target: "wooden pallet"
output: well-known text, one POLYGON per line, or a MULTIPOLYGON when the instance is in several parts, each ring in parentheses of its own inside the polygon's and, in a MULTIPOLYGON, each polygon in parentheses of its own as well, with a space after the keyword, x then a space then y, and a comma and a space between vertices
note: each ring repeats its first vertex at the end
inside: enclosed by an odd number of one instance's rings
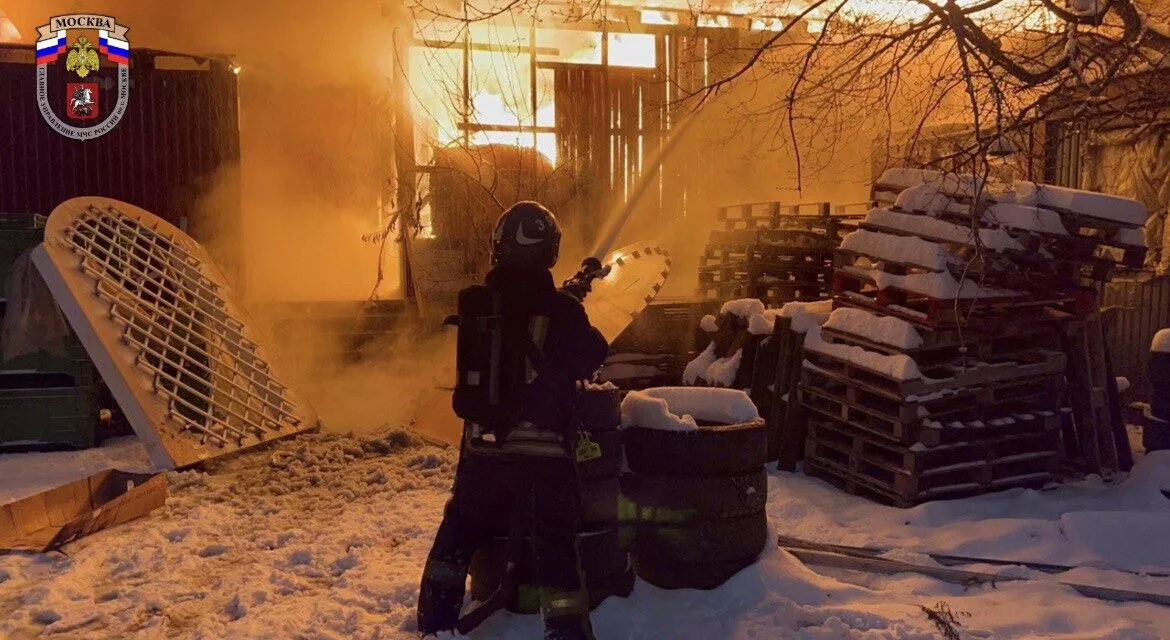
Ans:
POLYGON ((769 267, 765 266, 748 267, 734 266, 700 267, 699 272, 699 284, 704 285, 728 282, 759 283, 766 283, 770 282, 814 285, 828 291, 831 274, 824 267, 798 265, 792 266, 781 265, 769 267))
POLYGON ((918 452, 907 449, 882 449, 879 443, 871 443, 846 432, 810 420, 810 432, 804 462, 806 473, 826 479, 850 492, 867 495, 900 507, 909 507, 929 500, 973 495, 1020 486, 1040 486, 1054 480, 1061 458, 1058 430, 1000 438, 967 447, 957 447, 933 454, 930 450, 918 452), (908 462, 915 470, 899 466, 908 462))
POLYGON ((814 265, 825 268, 831 268, 832 252, 816 248, 796 248, 769 246, 754 243, 750 244, 709 243, 701 259, 701 266, 744 265, 742 266, 758 265, 801 264, 814 265))
POLYGON ((801 370, 800 401, 809 411, 848 423, 888 439, 909 444, 928 438, 927 444, 934 444, 935 435, 925 435, 924 421, 942 423, 988 421, 1018 414, 1038 413, 1042 415, 1055 414, 1063 405, 1063 379, 1058 375, 999 382, 993 385, 954 390, 915 400, 897 399, 826 373, 806 364, 801 370))
MULTIPOLYGON (((952 443, 921 447, 894 443, 842 422, 817 416, 809 420, 807 442, 808 455, 823 447, 852 455, 890 471, 914 475, 931 475, 958 465, 965 465, 975 462, 988 462, 1029 453, 1060 451, 1060 427, 1055 421, 1038 419, 1033 428, 1016 431, 990 431, 973 438, 952 439, 952 443)), ((821 457, 819 453, 811 457, 821 457)))
POLYGON ((1098 473, 1130 469, 1133 461, 1125 425, 1122 418, 1116 385, 1104 340, 1103 328, 1099 314, 1095 314, 1084 321, 1069 322, 1065 338, 1069 361, 1068 374, 1069 394, 1073 415, 1072 453, 1077 466, 1085 471, 1098 473))
MULTIPOLYGON (((804 355, 807 361, 825 373, 842 380, 849 380, 866 389, 899 400, 916 396, 920 397, 946 390, 967 388, 1017 379, 1033 378, 1062 373, 1066 366, 1065 354, 1058 351, 1035 349, 1020 352, 1011 357, 996 358, 987 362, 979 362, 972 359, 939 364, 922 369, 923 378, 898 380, 833 355, 806 349, 804 355)), ((834 339, 839 340, 845 334, 836 333, 834 339)))
POLYGON ((875 264, 879 263, 883 265, 896 265, 900 270, 891 272, 901 275, 912 272, 939 272, 938 265, 903 261, 899 262, 893 261, 864 252, 842 248, 838 248, 833 254, 833 267, 838 268, 845 268, 854 266, 858 260, 863 258, 875 264))
POLYGON ((770 307, 779 307, 788 302, 797 301, 815 301, 827 298, 827 287, 813 284, 759 283, 747 283, 732 282, 700 286, 696 295, 708 300, 730 300, 744 298, 757 298, 770 307))
POLYGON ((822 338, 829 342, 851 344, 886 355, 904 354, 909 356, 923 368, 967 358, 982 361, 989 361, 999 358, 1010 358, 1020 353, 1035 349, 1058 350, 1062 348, 1060 337, 1063 331, 1064 318, 1055 318, 1049 313, 1034 317, 1023 317, 1005 322, 991 319, 970 327, 915 327, 923 341, 922 346, 912 349, 904 349, 877 342, 828 327, 821 327, 822 338))
POLYGON ((750 222, 760 226, 768 225, 779 229, 782 222, 794 226, 825 224, 817 221, 831 220, 831 208, 828 202, 804 203, 788 205, 775 201, 748 203, 720 206, 716 208, 716 217, 718 221, 726 223, 737 222, 750 222))
POLYGON ((857 307, 892 316, 926 327, 953 327, 978 323, 986 319, 1004 319, 1015 315, 1034 316, 1049 308, 1081 316, 1091 309, 1091 298, 1076 294, 1061 294, 1050 296, 1022 296, 1007 298, 987 298, 960 300, 957 305, 954 300, 934 298, 889 287, 879 291, 866 290, 868 282, 852 273, 836 270, 833 279, 832 294, 838 305, 857 307))

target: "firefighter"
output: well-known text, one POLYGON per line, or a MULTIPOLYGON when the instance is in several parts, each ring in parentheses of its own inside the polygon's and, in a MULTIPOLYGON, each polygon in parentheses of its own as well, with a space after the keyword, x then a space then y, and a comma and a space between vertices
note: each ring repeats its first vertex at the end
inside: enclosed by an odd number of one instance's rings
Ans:
POLYGON ((424 569, 418 602, 418 628, 423 637, 455 628, 464 596, 464 586, 473 553, 495 536, 506 534, 513 515, 524 512, 535 555, 546 640, 592 640, 588 602, 578 556, 577 535, 581 517, 581 500, 574 455, 576 431, 572 416, 579 381, 590 378, 607 356, 608 342, 589 322, 580 301, 584 294, 579 285, 557 290, 550 270, 557 261, 561 233, 553 214, 536 202, 519 202, 498 218, 492 238, 492 267, 483 284, 460 293, 458 376, 454 400, 456 412, 466 423, 453 491, 424 569), (478 295, 490 309, 477 319, 469 301, 478 295), (475 332, 474 328, 499 327, 499 333, 475 332), (499 402, 493 406, 489 389, 494 388, 499 402), (476 363, 496 353, 497 360, 476 363), (497 340, 494 350, 484 343, 497 340), (498 323, 482 321, 494 317, 498 323))

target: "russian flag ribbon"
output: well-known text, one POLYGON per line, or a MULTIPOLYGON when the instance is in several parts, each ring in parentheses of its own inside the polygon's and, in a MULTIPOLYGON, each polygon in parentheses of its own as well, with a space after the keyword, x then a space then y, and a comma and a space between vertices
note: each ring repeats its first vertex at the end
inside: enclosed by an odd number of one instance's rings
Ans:
POLYGON ((37 65, 53 62, 66 50, 66 31, 63 30, 58 32, 51 37, 37 41, 36 46, 36 61, 37 65))
POLYGON ((112 61, 119 64, 129 64, 129 42, 116 38, 110 35, 108 31, 104 30, 99 30, 99 51, 112 61))

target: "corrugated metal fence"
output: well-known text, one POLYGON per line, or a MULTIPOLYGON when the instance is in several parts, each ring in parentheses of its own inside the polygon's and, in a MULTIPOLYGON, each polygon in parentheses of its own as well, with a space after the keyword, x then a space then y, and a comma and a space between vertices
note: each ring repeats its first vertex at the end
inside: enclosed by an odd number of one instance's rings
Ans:
POLYGON ((1147 374, 1150 343, 1155 333, 1162 328, 1170 327, 1170 277, 1144 280, 1119 280, 1106 285, 1103 298, 1103 307, 1121 307, 1116 323, 1108 331, 1108 342, 1116 375, 1127 377, 1134 386, 1133 395, 1145 398, 1149 393, 1147 374))
POLYGON ((33 48, 25 45, 4 45, 0 47, 0 169, 0 212, 15 214, 48 214, 58 203, 76 196, 95 195, 117 198, 145 208, 202 240, 212 231, 207 227, 239 224, 238 197, 233 211, 222 212, 222 220, 208 221, 200 210, 200 199, 214 187, 220 169, 238 164, 240 156, 237 78, 226 60, 200 58, 147 50, 132 50, 129 104, 122 121, 103 137, 81 142, 60 135, 45 123, 38 109, 33 48))

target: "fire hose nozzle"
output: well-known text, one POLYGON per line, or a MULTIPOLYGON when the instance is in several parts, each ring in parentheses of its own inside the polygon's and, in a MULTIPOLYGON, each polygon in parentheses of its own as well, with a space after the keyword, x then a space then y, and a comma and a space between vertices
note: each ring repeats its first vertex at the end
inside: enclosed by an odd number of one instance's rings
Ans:
POLYGON ((582 261, 581 269, 571 278, 564 283, 563 289, 581 301, 591 291, 592 281, 598 278, 604 278, 609 274, 612 268, 608 266, 603 267, 599 258, 589 257, 582 261))

